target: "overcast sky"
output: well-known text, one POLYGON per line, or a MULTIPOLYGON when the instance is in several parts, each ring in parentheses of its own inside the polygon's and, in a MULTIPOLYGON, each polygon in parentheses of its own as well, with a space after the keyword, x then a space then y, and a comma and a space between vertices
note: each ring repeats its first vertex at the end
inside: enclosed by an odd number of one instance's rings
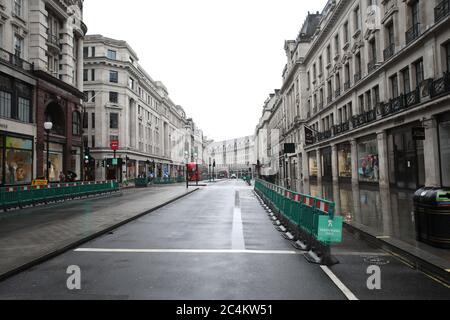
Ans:
POLYGON ((101 34, 107 37, 127 41, 136 52, 142 65, 154 80, 162 81, 168 89, 171 99, 177 104, 181 105, 208 137, 218 141, 254 134, 255 128, 262 113, 263 103, 273 90, 282 86, 281 74, 287 59, 283 50, 285 40, 295 39, 308 12, 321 11, 327 0, 158 0, 85 0, 84 19, 90 34, 101 34))

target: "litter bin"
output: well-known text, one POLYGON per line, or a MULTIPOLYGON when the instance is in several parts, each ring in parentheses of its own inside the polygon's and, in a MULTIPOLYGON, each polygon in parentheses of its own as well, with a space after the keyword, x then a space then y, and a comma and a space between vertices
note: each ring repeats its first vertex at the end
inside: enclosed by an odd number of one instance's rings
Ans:
POLYGON ((450 247, 450 189, 444 188, 421 188, 414 194, 414 210, 416 226, 416 233, 418 241, 426 243, 435 247, 449 249, 450 247))
POLYGON ((147 187, 149 182, 147 178, 136 178, 135 181, 135 187, 138 188, 145 188, 147 187))

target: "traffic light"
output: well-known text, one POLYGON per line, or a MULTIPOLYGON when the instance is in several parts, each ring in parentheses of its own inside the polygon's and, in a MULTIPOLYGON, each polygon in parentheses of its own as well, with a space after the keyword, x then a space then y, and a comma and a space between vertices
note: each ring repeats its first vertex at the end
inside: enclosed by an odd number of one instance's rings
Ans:
POLYGON ((89 148, 85 148, 84 161, 85 165, 89 165, 91 157, 90 153, 90 149, 89 148))

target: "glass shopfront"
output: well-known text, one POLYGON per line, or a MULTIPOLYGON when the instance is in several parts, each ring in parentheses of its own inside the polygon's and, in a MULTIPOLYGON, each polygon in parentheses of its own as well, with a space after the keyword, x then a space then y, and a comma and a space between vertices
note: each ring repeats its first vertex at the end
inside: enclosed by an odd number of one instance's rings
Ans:
POLYGON ((449 114, 439 122, 439 137, 440 147, 441 165, 442 185, 445 187, 450 187, 450 114, 449 114))
POLYGON ((322 170, 323 179, 326 181, 331 181, 332 179, 332 151, 331 147, 329 147, 321 150, 322 170))
POLYGON ((352 172, 351 151, 351 145, 349 144, 341 144, 339 145, 338 146, 338 164, 339 176, 340 178, 349 179, 352 177, 352 172))
POLYGON ((44 156, 44 169, 45 177, 47 177, 47 162, 48 160, 50 164, 49 171, 49 180, 52 182, 56 182, 60 180, 59 176, 62 171, 63 173, 64 145, 55 143, 50 143, 49 154, 49 159, 47 160, 47 147, 45 143, 44 156))
POLYGON ((421 123, 416 123, 411 125, 400 127, 390 131, 388 135, 388 147, 389 169, 389 179, 391 184, 399 188, 415 190, 417 189, 425 184, 425 170, 424 147, 424 141, 415 141, 412 136, 413 127, 420 127, 421 123))
POLYGON ((315 151, 308 153, 309 161, 309 173, 310 177, 318 177, 318 169, 317 156, 315 151))
POLYGON ((81 148, 77 147, 73 147, 72 150, 71 166, 72 170, 76 175, 76 180, 82 179, 81 178, 81 148))
POLYGON ((33 140, 31 139, 8 136, 0 136, 1 171, 2 185, 13 185, 30 184, 33 176, 33 140))
POLYGON ((365 139, 358 142, 358 170, 359 180, 362 182, 379 182, 379 163, 378 146, 377 137, 370 138, 365 139))

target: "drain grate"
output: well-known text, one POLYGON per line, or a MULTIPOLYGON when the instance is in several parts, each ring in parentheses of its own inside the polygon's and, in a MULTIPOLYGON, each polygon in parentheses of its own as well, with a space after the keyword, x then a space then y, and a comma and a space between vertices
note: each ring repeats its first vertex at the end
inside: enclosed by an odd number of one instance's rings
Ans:
POLYGON ((390 260, 387 259, 379 256, 373 256, 369 257, 365 256, 367 257, 363 257, 365 263, 372 265, 376 265, 381 266, 390 264, 390 260))

